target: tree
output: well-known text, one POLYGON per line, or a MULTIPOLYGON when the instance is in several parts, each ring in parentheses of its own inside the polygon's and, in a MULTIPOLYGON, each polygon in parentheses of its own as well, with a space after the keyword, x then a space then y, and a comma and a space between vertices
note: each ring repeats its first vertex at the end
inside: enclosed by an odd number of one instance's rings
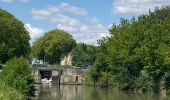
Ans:
MULTIPOLYGON (((137 18, 139 19, 132 18, 131 20, 121 19, 121 23, 117 26, 118 25, 113 25, 111 30, 112 37, 108 39, 107 43, 108 47, 108 57, 110 64, 111 67, 112 65, 113 72, 116 76, 121 75, 122 75, 118 77, 118 82, 122 82, 126 84, 128 79, 128 83, 131 83, 131 85, 127 85, 126 89, 130 89, 135 88, 135 81, 140 75, 143 70, 151 77, 152 77, 154 83, 159 87, 160 79, 165 75, 167 70, 169 70, 170 60, 169 61, 170 55, 169 57, 170 51, 170 33, 169 35, 170 29, 169 31, 170 26, 169 26, 168 22, 170 22, 170 7, 165 7, 163 8, 156 8, 154 12, 151 12, 147 15, 142 15, 137 18), (122 71, 127 72, 126 76, 129 76, 129 78, 123 77, 122 73, 122 71), (123 66, 123 70, 121 70, 122 68, 123 66)), ((153 88, 157 89, 159 88, 155 87, 153 88)))
POLYGON ((71 35, 64 31, 62 30, 56 29, 51 31, 50 31, 46 33, 45 33, 43 37, 41 37, 34 42, 32 47, 32 51, 33 57, 40 59, 41 59, 45 60, 44 59, 50 63, 50 64, 59 63, 62 56, 65 55, 71 51, 72 49, 76 44, 76 42, 71 35))
MULTIPOLYGON (((151 12, 148 14, 139 16, 138 18, 132 18, 131 20, 125 19, 120 19, 120 24, 113 24, 110 30, 111 37, 102 39, 100 42, 99 40, 101 51, 97 57, 96 62, 92 68, 96 70, 92 70, 96 78, 97 75, 97 83, 100 80, 108 81, 106 76, 110 74, 114 76, 114 83, 121 89, 132 90, 137 89, 150 90, 154 90, 159 91, 161 84, 165 85, 166 89, 169 89, 170 85, 169 86, 170 76, 169 72, 170 68, 170 26, 170 6, 161 8, 155 8, 155 11, 151 12), (104 75, 104 79, 102 78, 104 75), (146 81, 148 82, 143 82, 146 81)), ((93 78, 93 75, 90 76, 93 78)))
POLYGON ((15 56, 18 57, 22 56, 27 57, 29 53, 30 47, 29 43, 30 37, 28 33, 24 27, 24 24, 9 13, 1 9, 0 10, 0 62, 3 63, 4 63, 15 56))
POLYGON ((104 39, 101 39, 98 41, 100 45, 99 49, 98 47, 98 52, 97 52, 95 61, 91 68, 89 69, 89 73, 88 73, 91 78, 84 77, 86 78, 88 78, 84 80, 86 81, 91 81, 88 83, 94 83, 92 84, 104 87, 108 87, 109 84, 113 84, 111 82, 112 79, 111 70, 109 66, 109 64, 107 58, 107 47, 106 42, 107 38, 102 38, 104 39), (91 80, 88 80, 89 79, 91 80))
POLYGON ((9 86, 15 89, 24 95, 28 98, 32 96, 35 96, 35 88, 33 84, 34 80, 33 80, 31 65, 30 67, 27 61, 26 63, 26 60, 22 57, 18 58, 14 58, 8 61, 7 65, 6 66, 3 70, 1 74, 1 79, 5 85, 9 86))
POLYGON ((72 52, 71 50, 72 60, 72 65, 74 66, 81 67, 85 67, 92 66, 95 61, 97 52, 97 47, 96 47, 92 45, 87 45, 83 43, 78 43, 75 48, 73 48, 72 52))

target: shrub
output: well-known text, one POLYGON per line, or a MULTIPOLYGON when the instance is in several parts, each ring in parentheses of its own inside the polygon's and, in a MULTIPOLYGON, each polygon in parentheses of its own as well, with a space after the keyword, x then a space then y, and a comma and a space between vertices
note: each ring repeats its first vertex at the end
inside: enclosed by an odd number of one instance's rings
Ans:
POLYGON ((12 88, 6 85, 5 86, 3 82, 0 82, 0 100, 25 100, 25 99, 24 95, 12 88))
POLYGON ((30 69, 29 65, 23 57, 19 57, 21 58, 16 58, 12 59, 8 62, 6 66, 3 70, 1 74, 2 82, 3 80, 5 85, 10 85, 8 86, 12 87, 20 92, 26 96, 27 98, 31 96, 34 96, 35 86, 34 88, 33 81, 34 83, 33 76, 31 74, 31 67, 30 69))
POLYGON ((154 83, 153 85, 153 79, 147 74, 145 70, 142 70, 138 79, 137 78, 137 82, 136 85, 137 83, 137 88, 143 91, 151 91, 153 87, 154 83))
POLYGON ((113 77, 110 72, 105 72, 101 71, 101 77, 99 81, 99 86, 104 87, 108 87, 113 86, 113 77))
MULTIPOLYGON (((84 82, 85 85, 89 85, 94 86, 96 83, 92 77, 92 69, 90 69, 84 73, 83 72, 84 82)), ((93 72, 93 74, 94 74, 94 73, 93 72)))

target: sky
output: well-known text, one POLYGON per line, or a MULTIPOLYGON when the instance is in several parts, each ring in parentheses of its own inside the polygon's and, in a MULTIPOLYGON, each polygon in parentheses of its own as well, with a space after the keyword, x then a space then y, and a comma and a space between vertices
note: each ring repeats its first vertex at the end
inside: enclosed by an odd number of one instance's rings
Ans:
POLYGON ((163 6, 170 5, 170 0, 0 0, 0 8, 6 10, 12 14, 24 23, 24 26, 27 30, 28 31, 31 38, 30 43, 33 43, 37 38, 42 37, 44 33, 57 28, 58 29, 62 29, 71 34, 76 41, 79 42, 84 42, 82 43, 97 45, 97 40, 103 38, 101 37, 109 36, 109 32, 108 31, 110 27, 111 27, 113 23, 119 23, 120 18, 125 18, 129 19, 135 16, 137 16, 143 14, 147 14, 149 10, 149 8, 152 12, 156 6, 160 7, 163 6))

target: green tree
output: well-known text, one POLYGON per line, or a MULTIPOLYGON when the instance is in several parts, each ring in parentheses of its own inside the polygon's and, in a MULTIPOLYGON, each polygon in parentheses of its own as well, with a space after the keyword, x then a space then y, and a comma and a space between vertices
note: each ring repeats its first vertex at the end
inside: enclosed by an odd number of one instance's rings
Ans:
POLYGON ((72 60, 72 65, 74 66, 81 67, 85 67, 92 66, 95 61, 97 52, 97 47, 96 47, 92 45, 87 45, 83 43, 78 43, 75 48, 73 48, 72 52, 71 50, 72 60))
POLYGON ((30 66, 23 57, 19 57, 21 58, 14 58, 10 60, 9 61, 3 70, 1 74, 1 79, 4 83, 6 85, 11 87, 15 89, 26 96, 28 98, 35 95, 35 88, 33 84, 34 80, 33 79, 31 68, 30 66))
MULTIPOLYGON (((107 81, 107 80, 101 78, 107 76, 107 73, 112 73, 114 80, 113 82, 121 89, 132 90, 137 89, 150 90, 154 90, 159 91, 161 82, 165 84, 167 89, 170 86, 168 82, 170 81, 169 75, 170 57, 170 23, 169 25, 170 19, 170 8, 168 5, 167 7, 157 8, 153 12, 149 12, 149 14, 143 15, 136 18, 132 18, 131 20, 125 19, 120 19, 120 24, 113 24, 110 30, 111 37, 103 39, 99 41, 101 50, 97 56, 96 63, 93 67, 94 75, 97 76, 97 83, 100 79, 107 81), (143 82, 147 80, 147 82, 143 82)), ((91 76, 93 80, 93 75, 91 75, 91 76)))
POLYGON ((29 57, 28 56, 30 48, 29 42, 30 38, 29 34, 24 27, 24 24, 9 13, 7 11, 0 9, 0 62, 3 63, 4 63, 15 56, 18 57, 22 56, 21 55, 25 57, 29 57))
MULTIPOLYGON (((133 18, 132 20, 121 20, 121 24, 117 26, 116 25, 112 27, 111 32, 112 36, 108 42, 108 52, 109 52, 108 56, 110 60, 110 64, 111 62, 114 70, 117 67, 123 67, 123 69, 127 69, 127 71, 129 76, 130 77, 126 79, 133 79, 127 81, 132 83, 129 88, 135 88, 135 84, 134 80, 135 80, 139 77, 140 77, 141 70, 145 70, 146 73, 153 79, 153 83, 155 83, 154 89, 159 90, 160 85, 159 87, 160 80, 165 74, 168 69, 169 71, 169 64, 170 66, 169 60, 170 56, 169 55, 170 51, 169 46, 170 48, 170 36, 169 31, 170 33, 169 27, 170 27, 168 23, 166 23, 170 21, 170 7, 166 7, 162 8, 156 8, 154 12, 150 12, 148 13, 150 14, 146 15, 139 16, 137 20, 133 18)), ((121 69, 119 72, 122 73, 121 69)))
POLYGON ((94 63, 90 69, 85 73, 84 77, 85 75, 85 83, 92 85, 95 85, 103 87, 107 87, 111 84, 112 84, 111 80, 113 79, 111 74, 111 70, 108 63, 107 56, 106 57, 107 53, 107 47, 106 42, 107 38, 104 38, 98 41, 100 43, 100 47, 98 47, 98 52, 96 54, 96 58, 94 63), (87 75, 86 77, 85 74, 86 76, 87 75))
POLYGON ((34 42, 32 47, 32 51, 33 57, 40 59, 41 59, 45 60, 44 59, 50 63, 50 64, 59 63, 62 56, 70 52, 71 52, 72 48, 76 45, 76 42, 71 35, 64 31, 62 30, 56 29, 51 31, 50 31, 46 33, 45 33, 43 37, 41 37, 34 42))

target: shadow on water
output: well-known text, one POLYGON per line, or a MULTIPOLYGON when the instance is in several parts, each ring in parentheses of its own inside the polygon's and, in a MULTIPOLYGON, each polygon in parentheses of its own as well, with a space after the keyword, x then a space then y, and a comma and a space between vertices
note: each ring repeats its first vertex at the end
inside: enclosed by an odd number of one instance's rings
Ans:
POLYGON ((86 86, 74 85, 60 85, 60 87, 57 83, 53 83, 51 84, 40 84, 36 86, 38 90, 37 93, 37 97, 34 98, 34 100, 170 100, 167 98, 163 98, 158 95, 159 94, 147 93, 138 93, 128 92, 120 91, 112 89, 105 89, 90 87, 86 86))

